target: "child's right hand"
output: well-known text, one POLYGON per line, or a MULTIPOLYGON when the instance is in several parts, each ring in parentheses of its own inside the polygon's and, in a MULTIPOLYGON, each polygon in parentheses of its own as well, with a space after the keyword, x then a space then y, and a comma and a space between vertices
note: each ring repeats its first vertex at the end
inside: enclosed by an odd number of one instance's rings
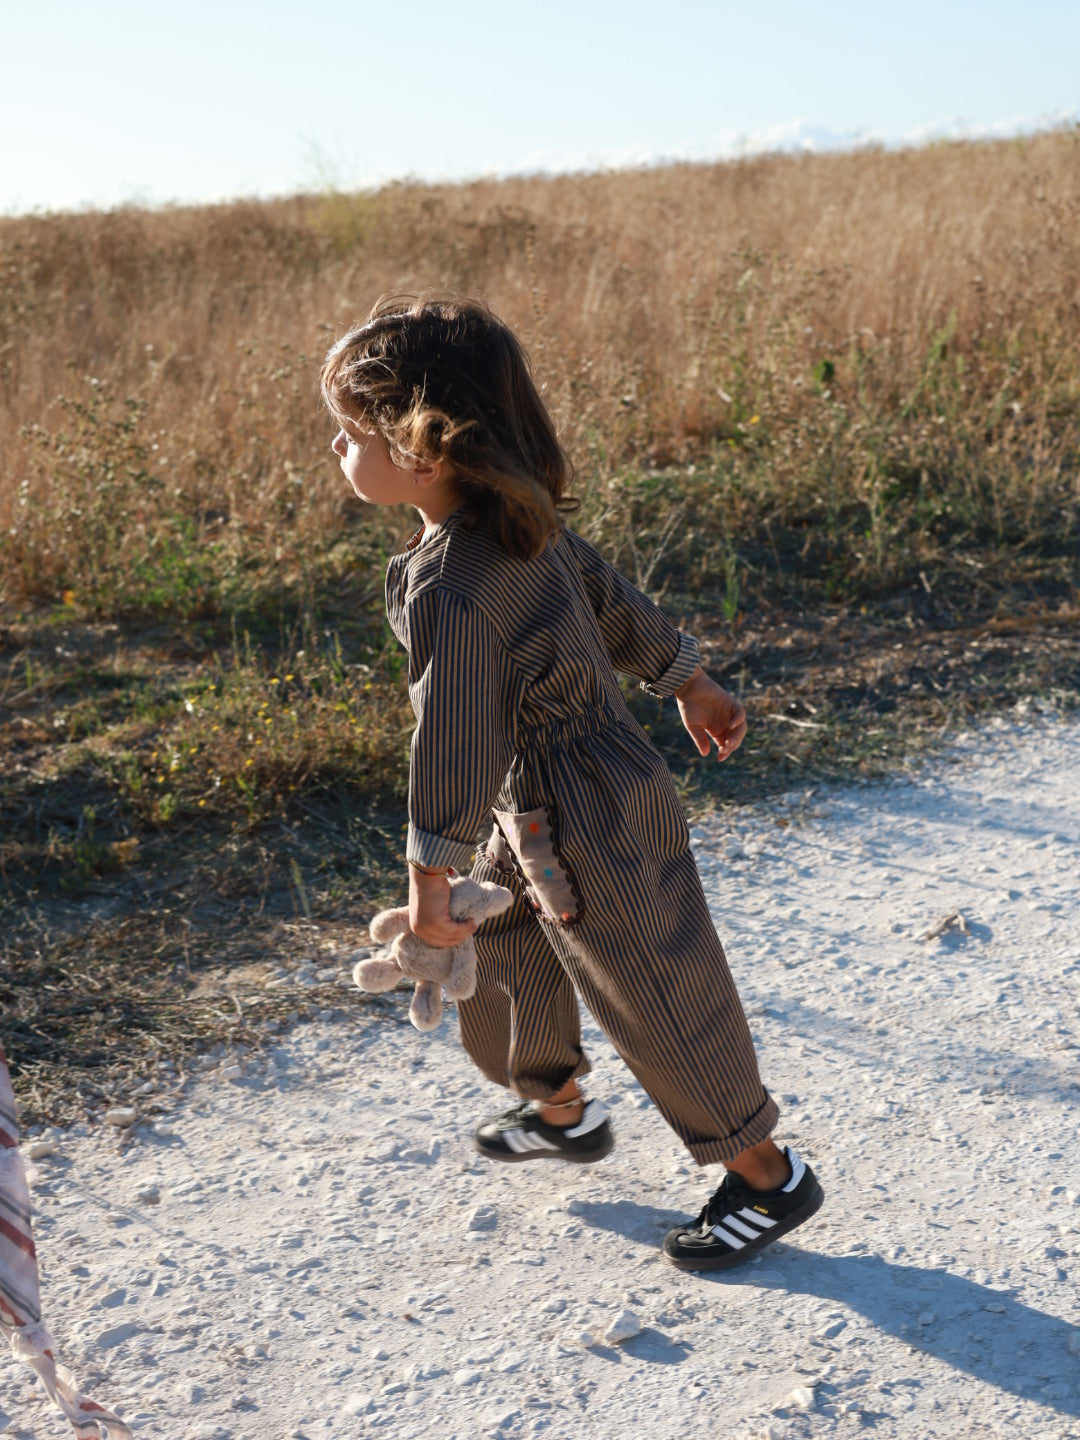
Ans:
POLYGON ((410 930, 423 942, 436 948, 449 948, 461 942, 475 931, 477 922, 472 918, 461 923, 452 919, 449 912, 450 884, 447 875, 427 875, 410 865, 409 908, 410 930))

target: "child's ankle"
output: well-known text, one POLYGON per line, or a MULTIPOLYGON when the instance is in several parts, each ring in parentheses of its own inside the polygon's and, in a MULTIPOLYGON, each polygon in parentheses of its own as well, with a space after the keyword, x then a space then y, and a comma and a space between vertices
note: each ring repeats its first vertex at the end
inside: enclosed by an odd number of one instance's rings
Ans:
POLYGON ((575 1098, 556 1104, 541 1105, 539 1113, 541 1121, 546 1124, 559 1127, 569 1127, 581 1121, 585 1102, 584 1097, 579 1094, 575 1098))

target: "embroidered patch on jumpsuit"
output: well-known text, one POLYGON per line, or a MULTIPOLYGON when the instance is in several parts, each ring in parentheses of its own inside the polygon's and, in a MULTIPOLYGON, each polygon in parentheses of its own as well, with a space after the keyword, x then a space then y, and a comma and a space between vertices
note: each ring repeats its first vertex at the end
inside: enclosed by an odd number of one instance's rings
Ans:
POLYGON ((542 919, 563 926, 572 924, 580 917, 582 908, 576 885, 568 869, 556 853, 552 810, 546 807, 524 813, 492 811, 495 826, 487 848, 488 859, 498 869, 516 871, 525 883, 527 901, 542 919))

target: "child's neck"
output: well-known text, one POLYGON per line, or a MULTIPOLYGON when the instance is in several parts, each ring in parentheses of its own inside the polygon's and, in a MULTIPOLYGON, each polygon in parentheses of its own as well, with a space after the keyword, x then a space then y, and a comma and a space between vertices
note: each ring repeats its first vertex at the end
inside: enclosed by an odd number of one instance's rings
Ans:
POLYGON ((461 497, 456 487, 449 482, 443 482, 426 488, 422 503, 415 505, 426 531, 430 531, 442 523, 461 504, 461 497))

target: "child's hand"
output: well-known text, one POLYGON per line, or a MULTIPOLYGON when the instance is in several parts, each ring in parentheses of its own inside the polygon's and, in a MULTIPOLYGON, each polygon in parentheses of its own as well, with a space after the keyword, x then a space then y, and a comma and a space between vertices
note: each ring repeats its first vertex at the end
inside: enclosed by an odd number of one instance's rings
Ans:
POLYGON ((701 755, 709 755, 710 739, 716 742, 719 761, 728 758, 740 745, 746 733, 747 723, 744 708, 736 699, 708 677, 700 665, 687 682, 675 692, 682 721, 701 755))
POLYGON ((412 931, 421 941, 436 948, 449 948, 459 943, 476 930, 476 922, 473 918, 463 922, 454 921, 449 914, 450 885, 447 875, 427 875, 410 866, 409 923, 412 931))

